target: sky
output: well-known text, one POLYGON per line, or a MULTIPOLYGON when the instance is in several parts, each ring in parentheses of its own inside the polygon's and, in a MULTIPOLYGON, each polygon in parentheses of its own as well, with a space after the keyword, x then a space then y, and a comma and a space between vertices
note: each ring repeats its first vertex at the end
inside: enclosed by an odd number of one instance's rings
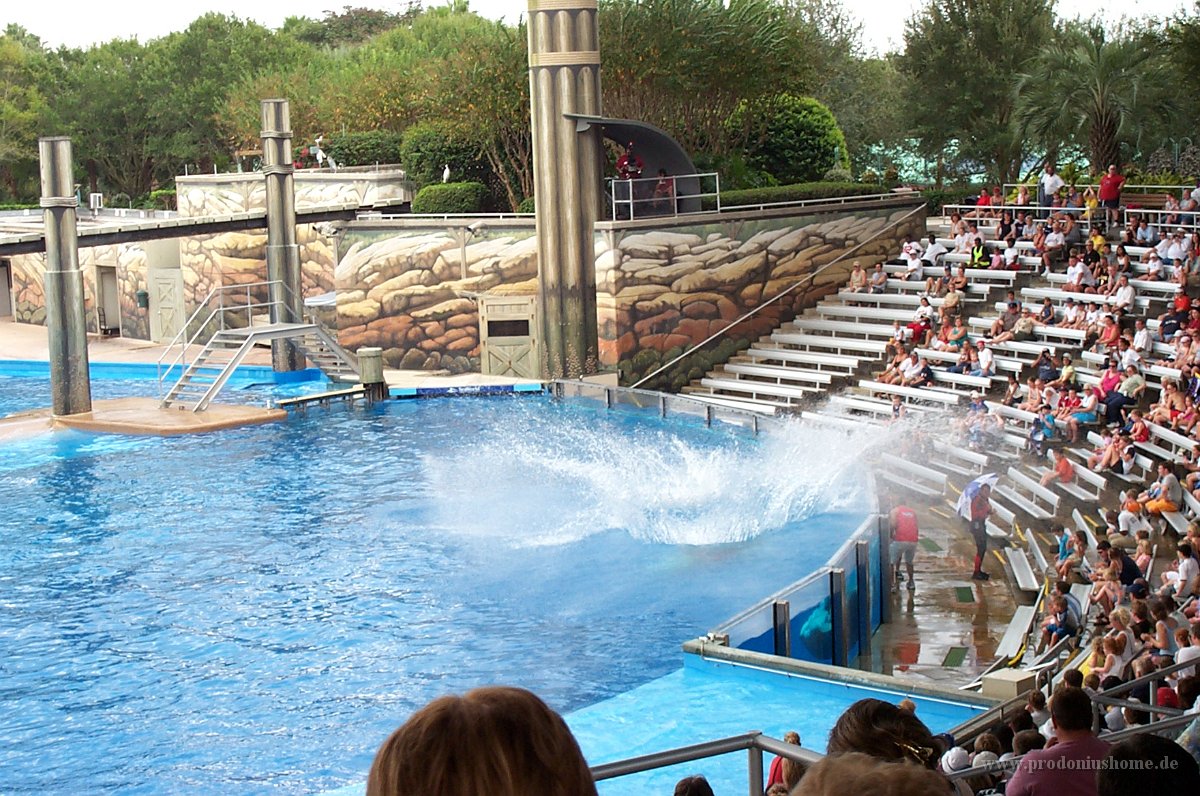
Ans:
MULTIPOLYGON (((402 2, 371 0, 185 0, 178 2, 159 0, 48 0, 5 0, 0 15, 0 27, 14 22, 24 27, 52 47, 63 45, 81 47, 118 38, 133 36, 144 42, 184 28, 196 17, 208 11, 215 11, 244 18, 252 18, 270 28, 278 28, 288 16, 307 16, 319 20, 326 10, 339 10, 347 5, 398 11, 404 6, 402 2)), ((863 23, 865 44, 868 51, 883 52, 902 47, 903 23, 925 0, 843 0, 843 5, 863 23)), ((1190 0, 1129 0, 1116 4, 1100 4, 1092 0, 1058 0, 1060 16, 1091 15, 1099 5, 1118 7, 1128 16, 1158 15, 1164 16, 1193 4, 1190 0)), ((470 7, 485 16, 515 21, 527 8, 527 0, 470 0, 470 7)), ((442 0, 425 0, 426 7, 440 5, 442 0)))

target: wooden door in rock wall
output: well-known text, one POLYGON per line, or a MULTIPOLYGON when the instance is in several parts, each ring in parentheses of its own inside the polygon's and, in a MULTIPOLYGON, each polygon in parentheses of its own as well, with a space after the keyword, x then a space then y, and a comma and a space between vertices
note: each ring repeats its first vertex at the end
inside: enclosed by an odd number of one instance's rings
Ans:
POLYGON ((182 272, 177 269, 156 269, 150 271, 148 278, 150 334, 153 342, 169 342, 177 335, 185 320, 182 305, 183 285, 182 272))
POLYGON ((537 354, 535 307, 535 296, 485 296, 480 298, 480 336, 481 372, 485 374, 530 378, 540 378, 540 371, 537 354))

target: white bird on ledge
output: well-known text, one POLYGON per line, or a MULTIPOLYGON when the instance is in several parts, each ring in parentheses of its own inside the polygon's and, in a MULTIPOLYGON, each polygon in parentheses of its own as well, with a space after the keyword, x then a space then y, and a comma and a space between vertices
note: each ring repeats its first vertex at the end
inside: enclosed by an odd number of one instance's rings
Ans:
POLYGON ((448 164, 445 164, 442 175, 442 183, 448 183, 450 178, 450 168, 448 164))

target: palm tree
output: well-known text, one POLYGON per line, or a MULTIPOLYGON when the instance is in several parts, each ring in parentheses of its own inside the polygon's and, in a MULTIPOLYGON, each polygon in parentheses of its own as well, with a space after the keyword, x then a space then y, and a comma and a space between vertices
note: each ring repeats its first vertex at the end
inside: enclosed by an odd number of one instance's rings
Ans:
POLYGON ((1058 42, 1035 58, 1028 73, 1019 75, 1016 84, 1016 116, 1023 133, 1041 142, 1050 153, 1072 141, 1087 148, 1093 173, 1119 161, 1120 145, 1139 126, 1148 126, 1175 110, 1167 92, 1168 76, 1160 42, 1151 34, 1129 31, 1110 40, 1098 25, 1068 27, 1058 42))

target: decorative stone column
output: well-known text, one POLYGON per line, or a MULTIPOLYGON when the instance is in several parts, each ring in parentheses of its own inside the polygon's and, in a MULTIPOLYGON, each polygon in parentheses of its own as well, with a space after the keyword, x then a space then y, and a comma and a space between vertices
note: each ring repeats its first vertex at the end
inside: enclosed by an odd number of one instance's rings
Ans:
POLYGON ((528 34, 536 208, 539 261, 538 311, 543 378, 575 378, 597 372, 598 355, 593 225, 598 218, 602 193, 602 154, 599 128, 590 125, 580 132, 576 122, 563 114, 600 115, 599 57, 596 0, 529 0, 528 34))
MULTIPOLYGON (((296 217, 289 103, 284 99, 261 100, 261 136, 263 152, 263 172, 266 183, 266 202, 268 237, 266 254, 271 323, 300 323, 303 317, 301 275, 296 229, 296 217)), ((304 367, 304 361, 288 339, 272 340, 272 365, 276 372, 299 370, 304 367)))
POLYGON ((83 276, 79 267, 77 232, 77 198, 74 190, 71 140, 66 137, 39 138, 41 198, 45 226, 46 264, 44 283, 53 414, 68 415, 89 412, 92 407, 85 317, 83 276))

